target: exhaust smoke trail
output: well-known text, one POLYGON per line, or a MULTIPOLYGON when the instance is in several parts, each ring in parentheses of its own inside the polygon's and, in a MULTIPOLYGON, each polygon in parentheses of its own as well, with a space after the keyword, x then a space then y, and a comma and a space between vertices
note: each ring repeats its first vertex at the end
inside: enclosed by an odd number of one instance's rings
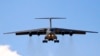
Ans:
POLYGON ((32 39, 34 38, 28 38, 28 46, 27 44, 28 48, 27 49, 29 56, 61 56, 65 55, 69 56, 73 56, 73 46, 74 48, 73 42, 73 38, 71 37, 66 37, 62 36, 64 37, 60 36, 58 39, 61 41, 59 43, 55 43, 51 42, 51 41, 47 43, 44 43, 40 42, 44 39, 42 38, 38 38, 32 39), (61 39, 61 37, 62 37, 62 38, 61 39))
POLYGON ((34 36, 33 38, 28 38, 28 45, 27 45, 28 47, 27 47, 27 51, 28 51, 29 56, 43 56, 43 53, 44 53, 44 48, 43 48, 44 45, 43 45, 43 43, 41 42, 41 38, 39 38, 37 36, 34 36), (35 39, 34 37, 36 37, 35 39), (41 43, 42 43, 42 44, 41 43))
POLYGON ((60 45, 59 46, 62 46, 60 48, 62 50, 62 52, 59 52, 62 53, 63 55, 60 56, 67 55, 67 56, 73 56, 73 48, 74 48, 73 37, 65 36, 60 39, 61 42, 60 42, 60 45), (63 48, 62 48, 63 47, 63 48), (64 50, 64 51, 63 51, 64 50))
POLYGON ((69 55, 72 56, 73 56, 74 52, 73 53, 74 49, 73 51, 74 46, 73 39, 71 36, 69 39, 69 55))
POLYGON ((33 43, 33 39, 31 37, 29 38, 28 39, 27 51, 29 55, 29 56, 33 56, 34 54, 32 53, 34 53, 33 49, 34 51, 33 46, 34 48, 33 43))

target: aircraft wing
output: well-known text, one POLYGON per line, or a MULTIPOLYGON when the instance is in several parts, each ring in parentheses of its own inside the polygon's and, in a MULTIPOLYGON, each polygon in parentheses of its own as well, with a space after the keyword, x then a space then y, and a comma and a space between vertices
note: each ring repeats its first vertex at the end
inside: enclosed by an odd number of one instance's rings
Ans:
POLYGON ((46 34, 46 32, 47 28, 42 28, 38 29, 34 29, 30 30, 19 31, 13 32, 3 33, 6 34, 10 34, 15 33, 17 35, 41 35, 46 34))
POLYGON ((70 29, 58 28, 52 28, 51 31, 52 31, 56 34, 62 35, 67 34, 71 35, 76 34, 80 34, 93 33, 97 33, 99 32, 90 31, 78 30, 70 29))
MULTIPOLYGON (((58 28, 51 28, 50 30, 56 34, 61 35, 68 34, 72 36, 74 34, 80 34, 93 33, 97 33, 99 32, 90 31, 78 30, 70 29, 58 28)), ((19 31, 13 32, 3 33, 6 34, 10 34, 15 33, 17 35, 30 35, 28 36, 37 35, 42 35, 46 34, 48 28, 42 28, 38 29, 34 29, 30 30, 19 31)))

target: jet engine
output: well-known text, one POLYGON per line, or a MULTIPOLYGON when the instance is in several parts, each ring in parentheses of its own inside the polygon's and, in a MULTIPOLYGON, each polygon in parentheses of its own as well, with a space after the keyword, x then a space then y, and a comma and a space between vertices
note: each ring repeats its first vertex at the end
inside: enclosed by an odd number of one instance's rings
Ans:
POLYGON ((68 34, 71 36, 74 34, 72 33, 68 34))
POLYGON ((32 33, 29 33, 29 36, 32 37, 32 33))

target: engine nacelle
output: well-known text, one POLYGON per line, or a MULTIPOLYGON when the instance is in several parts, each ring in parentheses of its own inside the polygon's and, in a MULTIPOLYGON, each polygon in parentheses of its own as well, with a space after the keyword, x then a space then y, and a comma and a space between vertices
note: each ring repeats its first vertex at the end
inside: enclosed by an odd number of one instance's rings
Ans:
POLYGON ((29 33, 29 36, 32 37, 32 33, 29 33))
POLYGON ((39 35, 41 34, 37 33, 38 36, 41 36, 39 35))
POLYGON ((73 33, 68 34, 71 36, 73 36, 73 33))
POLYGON ((64 32, 60 33, 64 36, 65 33, 64 32))

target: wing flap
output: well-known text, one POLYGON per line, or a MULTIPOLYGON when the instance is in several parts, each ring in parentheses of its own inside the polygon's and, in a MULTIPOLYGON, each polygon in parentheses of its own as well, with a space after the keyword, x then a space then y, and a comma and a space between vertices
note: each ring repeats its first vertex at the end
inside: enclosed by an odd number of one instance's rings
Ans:
POLYGON ((68 32, 64 31, 66 32, 54 32, 57 34, 86 34, 86 32, 77 32, 71 31, 73 32, 68 32))
POLYGON ((54 33, 59 34, 80 34, 93 33, 97 33, 99 32, 90 31, 78 30, 69 29, 59 28, 53 28, 51 29, 54 33))
POLYGON ((30 34, 35 35, 42 35, 47 33, 45 32, 18 32, 20 33, 16 33, 16 35, 26 35, 30 34))
POLYGON ((30 34, 35 35, 41 35, 46 34, 46 32, 47 28, 41 28, 39 29, 27 30, 22 31, 18 31, 14 32, 4 33, 5 34, 10 34, 15 33, 17 35, 26 35, 30 34))
POLYGON ((30 33, 28 32, 17 32, 16 35, 28 35, 30 33))

